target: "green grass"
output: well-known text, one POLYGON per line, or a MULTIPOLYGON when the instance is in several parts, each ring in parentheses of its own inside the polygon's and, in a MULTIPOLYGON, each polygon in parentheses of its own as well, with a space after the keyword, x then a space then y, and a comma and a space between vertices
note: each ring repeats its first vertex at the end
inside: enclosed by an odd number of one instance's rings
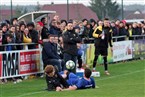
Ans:
POLYGON ((136 60, 138 61, 134 61, 122 63, 113 64, 109 65, 109 70, 111 74, 112 75, 108 76, 104 75, 104 73, 103 66, 97 66, 97 70, 101 72, 101 77, 97 78, 95 78, 97 86, 99 86, 99 88, 93 89, 89 89, 73 91, 54 92, 49 92, 44 90, 44 89, 46 86, 45 79, 43 78, 32 79, 26 80, 20 83, 16 84, 11 83, 0 85, 0 97, 145 97, 145 60, 136 60))

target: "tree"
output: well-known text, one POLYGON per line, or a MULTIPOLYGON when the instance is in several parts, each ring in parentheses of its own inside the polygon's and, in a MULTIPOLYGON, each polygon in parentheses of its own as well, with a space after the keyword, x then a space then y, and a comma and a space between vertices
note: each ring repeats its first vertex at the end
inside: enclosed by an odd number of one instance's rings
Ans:
POLYGON ((15 17, 18 17, 22 15, 22 12, 23 8, 24 7, 20 6, 17 5, 15 9, 16 12, 15 17))
POLYGON ((90 8, 96 13, 99 19, 104 19, 102 18, 108 17, 112 19, 117 19, 118 18, 120 14, 120 10, 119 6, 115 0, 114 2, 111 0, 91 0, 90 5, 92 6, 90 8))
POLYGON ((39 11, 41 9, 40 4, 38 1, 37 4, 35 8, 35 11, 39 11))
POLYGON ((24 14, 28 13, 28 11, 27 7, 24 7, 23 10, 22 14, 24 14))

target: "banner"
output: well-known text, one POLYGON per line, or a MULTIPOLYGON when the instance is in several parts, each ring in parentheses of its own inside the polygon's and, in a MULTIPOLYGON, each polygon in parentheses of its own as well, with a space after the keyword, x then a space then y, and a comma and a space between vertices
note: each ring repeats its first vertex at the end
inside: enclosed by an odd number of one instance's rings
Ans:
POLYGON ((18 75, 18 63, 19 65, 18 56, 18 52, 8 52, 0 54, 0 61, 1 67, 0 65, 1 73, 1 77, 8 77, 18 75))
POLYGON ((20 52, 20 61, 19 70, 19 74, 24 74, 36 72, 40 71, 40 51, 28 51, 26 52, 20 52))
POLYGON ((132 48, 133 50, 132 45, 132 41, 122 41, 120 42, 114 42, 113 45, 113 62, 125 60, 130 59, 132 59, 132 48))
POLYGON ((145 39, 142 39, 138 40, 133 40, 133 57, 135 58, 139 58, 144 57, 145 59, 145 39))
POLYGON ((5 78, 15 77, 25 75, 35 74, 38 73, 43 72, 43 64, 40 63, 40 59, 41 59, 40 57, 41 53, 40 55, 40 50, 38 49, 34 49, 36 50, 29 50, 25 51, 27 50, 17 51, 8 51, 0 52, 0 79, 5 78))

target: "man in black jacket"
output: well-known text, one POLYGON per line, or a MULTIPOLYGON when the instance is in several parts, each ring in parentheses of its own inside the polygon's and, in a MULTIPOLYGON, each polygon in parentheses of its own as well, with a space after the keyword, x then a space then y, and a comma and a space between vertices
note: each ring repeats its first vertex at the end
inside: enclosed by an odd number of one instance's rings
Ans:
POLYGON ((47 27, 46 28, 47 22, 47 21, 45 17, 44 16, 41 20, 42 24, 43 22, 43 27, 41 33, 42 40, 45 39, 47 39, 49 34, 49 31, 47 27))
MULTIPOLYGON (((79 37, 77 33, 76 34, 73 28, 73 24, 70 20, 70 22, 68 22, 67 26, 67 30, 63 35, 63 36, 64 52, 63 50, 64 54, 64 57, 63 57, 66 63, 68 60, 72 60, 75 64, 76 63, 77 57, 77 51, 78 51, 77 47, 77 43, 80 43, 81 42, 81 38, 79 37)), ((76 73, 76 64, 75 67, 72 71, 71 69, 72 72, 76 73)))
POLYGON ((54 37, 56 36, 52 35, 49 35, 49 41, 44 43, 44 45, 42 51, 42 58, 44 65, 45 68, 47 64, 52 64, 52 65, 57 67, 58 71, 61 71, 61 61, 59 56, 57 52, 57 46, 56 48, 57 44, 55 43, 54 42, 54 37))

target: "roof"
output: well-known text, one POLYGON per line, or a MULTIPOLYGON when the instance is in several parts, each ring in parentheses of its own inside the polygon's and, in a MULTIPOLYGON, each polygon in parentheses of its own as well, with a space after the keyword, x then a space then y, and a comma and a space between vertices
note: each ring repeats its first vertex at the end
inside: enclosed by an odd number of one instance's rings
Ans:
POLYGON ((22 21, 24 20, 25 22, 29 22, 30 21, 34 22, 37 21, 39 19, 40 22, 40 18, 41 18, 49 14, 55 14, 56 13, 56 11, 33 11, 33 12, 30 12, 23 15, 21 16, 18 19, 20 21, 22 20, 22 21), (28 20, 28 21, 25 21, 28 20), (27 19, 26 18, 27 18, 27 19), (29 19, 28 19, 29 18, 29 19), (25 19, 26 19, 26 20, 25 19), (31 19, 31 20, 30 20, 31 19))
MULTIPOLYGON (((69 19, 72 19, 81 20, 85 18, 88 19, 94 18, 92 19, 98 20, 98 18, 95 12, 93 12, 90 8, 85 6, 82 4, 69 4, 69 19)), ((59 15, 61 19, 63 19, 67 20, 67 4, 55 4, 51 5, 46 5, 42 6, 41 10, 49 10, 56 11, 58 15, 59 15)))
MULTIPOLYGON (((7 9, 4 9, 0 10, 0 19, 2 20, 9 19, 11 15, 11 10, 7 9)), ((15 14, 15 10, 12 10, 13 16, 15 14)))
POLYGON ((144 19, 145 17, 145 13, 143 13, 139 11, 134 11, 136 12, 130 14, 125 18, 128 19, 144 19))

